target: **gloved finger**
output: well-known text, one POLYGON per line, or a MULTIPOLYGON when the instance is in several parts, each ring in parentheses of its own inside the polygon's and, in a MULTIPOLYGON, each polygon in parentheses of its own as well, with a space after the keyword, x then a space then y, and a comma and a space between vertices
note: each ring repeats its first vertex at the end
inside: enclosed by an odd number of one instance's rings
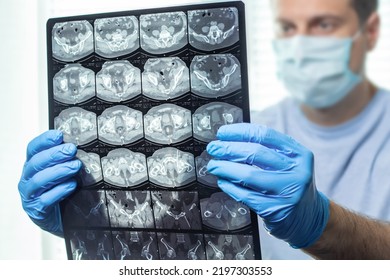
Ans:
POLYGON ((42 151, 32 156, 30 160, 25 164, 23 174, 23 178, 26 180, 30 179, 33 176, 38 172, 44 170, 44 169, 73 159, 77 151, 77 147, 71 143, 66 144, 62 144, 42 151))
POLYGON ((58 145, 62 143, 63 141, 63 135, 61 131, 55 130, 49 130, 40 135, 35 138, 28 144, 27 151, 27 161, 29 161, 32 156, 42 151, 58 145))
POLYGON ((244 164, 227 161, 217 160, 210 160, 207 166, 208 172, 222 179, 228 180, 233 183, 253 190, 258 192, 272 194, 279 194, 281 189, 284 187, 285 177, 282 172, 276 171, 269 171, 263 170, 257 167, 244 164), (283 183, 278 182, 278 180, 282 180, 283 183))
POLYGON ((294 161, 290 158, 284 155, 266 147, 256 143, 231 142, 221 141, 214 141, 209 143, 207 147, 207 151, 209 155, 217 159, 223 160, 227 160, 251 165, 255 165, 263 169, 270 170, 287 170, 295 165, 294 161))
POLYGON ((80 169, 82 165, 79 160, 75 160, 63 163, 44 169, 36 174, 28 181, 24 185, 24 189, 20 190, 21 194, 24 199, 28 199, 37 197, 57 185, 62 183, 67 180, 73 177, 80 169))
POLYGON ((75 179, 71 179, 57 185, 53 188, 43 193, 40 197, 40 203, 41 201, 43 207, 49 207, 58 203, 63 200, 71 194, 73 193, 77 186, 77 183, 75 179))
POLYGON ((291 137, 264 126, 252 124, 244 123, 238 123, 240 124, 225 125, 220 128, 217 133, 217 139, 224 141, 247 142, 257 143, 261 144, 270 148, 276 149, 286 154, 290 154, 294 155, 296 153, 293 151, 302 151, 303 147, 291 137))

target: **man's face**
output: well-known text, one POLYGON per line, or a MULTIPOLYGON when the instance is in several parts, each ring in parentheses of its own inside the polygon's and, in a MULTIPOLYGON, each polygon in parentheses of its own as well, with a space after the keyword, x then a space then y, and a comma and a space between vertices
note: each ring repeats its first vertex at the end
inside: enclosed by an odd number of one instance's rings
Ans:
MULTIPOLYGON (((352 37, 359 31, 360 25, 358 16, 356 11, 353 7, 350 0, 271 0, 273 8, 276 24, 276 34, 278 38, 289 38, 297 35, 306 36, 325 36, 343 38, 348 37, 352 37)), ((373 36, 368 35, 370 28, 367 26, 363 26, 361 35, 355 39, 351 52, 351 58, 350 67, 353 72, 358 73, 362 71, 364 67, 365 54, 372 48, 373 44, 368 40, 373 40, 373 36)))

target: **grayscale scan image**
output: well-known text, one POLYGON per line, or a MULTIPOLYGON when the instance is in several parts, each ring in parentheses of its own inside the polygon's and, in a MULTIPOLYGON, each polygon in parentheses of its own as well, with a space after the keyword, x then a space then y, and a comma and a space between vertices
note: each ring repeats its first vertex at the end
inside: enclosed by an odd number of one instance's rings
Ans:
POLYGON ((55 118, 54 123, 54 128, 63 132, 63 136, 64 142, 69 143, 73 143, 76 145, 84 145, 89 143, 92 141, 97 139, 97 131, 96 114, 92 112, 88 112, 80 107, 72 107, 63 111, 55 118))
POLYGON ((198 196, 196 192, 170 191, 171 192, 163 191, 152 192, 154 215, 157 229, 195 229, 201 229, 200 211, 198 204, 198 196))
POLYGON ((80 171, 79 176, 81 180, 82 184, 83 187, 87 187, 92 186, 99 182, 103 179, 101 164, 100 156, 98 154, 94 153, 88 153, 84 151, 79 149, 77 152, 76 157, 82 162, 83 166, 80 171))
POLYGON ((88 21, 84 20, 74 21, 58 23, 55 24, 52 30, 52 49, 53 57, 59 60, 69 62, 78 60, 87 56, 91 54, 94 50, 93 30, 92 26, 88 21))
POLYGON ((233 7, 231 8, 211 9, 188 11, 189 41, 189 43, 194 47, 200 50, 211 51, 231 46, 239 41, 239 33, 238 10, 233 7))
POLYGON ((207 145, 215 139, 220 126, 250 122, 249 90, 248 83, 245 7, 242 2, 237 1, 137 10, 129 0, 129 10, 112 13, 80 15, 49 19, 46 28, 48 71, 49 128, 63 131, 63 142, 77 145, 76 157, 83 165, 76 177, 77 187, 73 194, 59 203, 68 258, 76 260, 242 260, 261 259, 261 254, 257 215, 247 207, 231 198, 218 188, 218 178, 208 172, 207 166, 212 158, 207 152, 207 145))
POLYGON ((140 18, 140 34, 141 48, 146 51, 152 54, 161 54, 175 51, 181 49, 188 43, 187 32, 187 15, 183 12, 170 12, 168 13, 164 13, 141 15, 140 18))
POLYGON ((206 260, 205 251, 203 241, 203 236, 200 234, 174 233, 164 233, 158 232, 157 235, 158 239, 158 243, 160 254, 160 258, 163 260, 206 260))
POLYGON ((202 141, 209 142, 216 139, 217 131, 221 126, 226 125, 243 122, 243 113, 242 109, 232 105, 226 103, 218 102, 212 102, 201 107, 197 109, 193 115, 193 133, 195 138, 202 141))
POLYGON ((111 233, 108 231, 82 230, 76 230, 69 233, 72 256, 72 260, 110 260, 114 259, 114 254, 111 241, 111 233))
POLYGON ((151 58, 145 63, 144 70, 142 74, 142 79, 143 95, 158 100, 166 100, 179 97, 190 91, 189 70, 185 63, 179 57, 171 57, 169 58, 151 58))
POLYGON ((81 191, 73 195, 72 200, 68 201, 63 209, 63 213, 64 219, 69 219, 69 225, 81 227, 79 226, 103 227, 108 226, 109 220, 106 203, 105 192, 101 190, 95 190, 89 191, 85 190, 81 190, 81 191))
POLYGON ((151 202, 150 193, 147 191, 132 191, 114 190, 112 191, 107 191, 107 200, 110 223, 111 227, 136 228, 154 228, 154 220, 151 206, 151 202))
POLYGON ((95 75, 93 71, 87 68, 85 68, 80 64, 68 64, 62 69, 54 76, 53 85, 54 99, 60 102, 67 104, 76 104, 87 100, 95 96, 95 75))
POLYGON ((104 181, 115 186, 123 188, 136 186, 146 181, 148 178, 146 163, 146 156, 140 153, 136 153, 124 148, 120 148, 111 151, 101 160, 102 164, 104 181))
POLYGON ((139 48, 139 26, 137 18, 134 16, 126 16, 122 17, 119 17, 96 19, 94 23, 95 45, 95 50, 97 54, 107 58, 112 58, 129 54, 139 48))
POLYGON ((141 73, 140 69, 133 66, 129 61, 125 60, 120 60, 118 61, 109 61, 104 63, 101 70, 97 73, 96 78, 96 88, 97 96, 103 100, 110 102, 120 102, 128 100, 133 98, 141 94, 141 73))
POLYGON ((191 91, 199 96, 212 98, 215 97, 220 97, 228 95, 236 91, 241 89, 241 68, 240 63, 234 55, 230 54, 218 54, 214 55, 195 56, 190 66, 191 78, 191 91))
POLYGON ((202 220, 204 225, 208 227, 213 228, 217 230, 225 230, 232 231, 243 228, 247 226, 251 223, 250 211, 248 207, 236 201, 226 194, 222 192, 217 192, 219 193, 214 193, 211 197, 203 199, 200 201, 202 220))
POLYGON ((99 138, 100 140, 113 145, 122 145, 131 143, 137 141, 143 137, 143 118, 141 112, 122 105, 116 105, 118 106, 111 107, 105 110, 102 115, 98 117, 98 126, 99 138))
POLYGON ((232 235, 210 235, 206 234, 205 238, 207 259, 212 260, 251 260, 255 259, 253 248, 253 240, 252 236, 232 235))
POLYGON ((157 238, 155 233, 148 232, 130 231, 113 231, 113 243, 116 260, 159 260, 158 247, 157 242, 157 238))
POLYGON ((153 183, 159 186, 167 188, 175 188, 184 186, 196 180, 195 169, 194 156, 190 153, 184 152, 179 150, 175 148, 162 148, 164 149, 157 150, 151 157, 147 158, 148 170, 149 176, 149 180, 153 183))
POLYGON ((182 141, 192 136, 192 129, 191 120, 192 118, 191 111, 173 104, 165 104, 158 106, 154 107, 144 116, 145 134, 145 138, 153 142, 161 144, 168 144, 177 143, 182 141))

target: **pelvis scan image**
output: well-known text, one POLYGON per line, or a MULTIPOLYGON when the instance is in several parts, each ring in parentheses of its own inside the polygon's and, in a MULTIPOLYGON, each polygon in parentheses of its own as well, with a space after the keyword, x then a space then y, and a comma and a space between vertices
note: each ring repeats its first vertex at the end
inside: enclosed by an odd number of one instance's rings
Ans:
POLYGON ((119 17, 96 19, 94 23, 95 45, 95 49, 96 53, 104 57, 109 58, 126 55, 131 53, 139 47, 139 26, 137 18, 134 16, 125 16, 123 17, 119 17))
POLYGON ((226 103, 218 102, 212 102, 201 107, 197 109, 193 115, 193 133, 195 138, 202 141, 209 142, 216 139, 217 131, 221 126, 236 123, 243 123, 243 114, 242 109, 232 105, 226 103))
POLYGON ((129 61, 125 60, 119 60, 117 61, 109 61, 104 63, 101 70, 97 73, 96 78, 96 85, 97 96, 103 100, 111 102, 119 102, 128 100, 133 98, 141 94, 141 74, 140 70, 132 65, 129 61))
POLYGON ((150 181, 157 185, 168 188, 173 188, 180 187, 192 182, 196 179, 195 172, 195 168, 194 157, 191 153, 183 152, 175 148, 162 148, 164 149, 157 150, 152 156, 147 159, 149 176, 150 181))
POLYGON ((63 132, 63 136, 64 142, 70 143, 74 143, 76 145, 84 145, 89 143, 92 141, 97 139, 97 129, 96 114, 92 112, 89 112, 79 107, 72 107, 61 112, 59 116, 54 119, 55 124, 54 128, 63 132))
POLYGON ((60 60, 68 62, 74 61, 87 56, 91 54, 94 50, 94 41, 93 30, 92 25, 88 21, 84 20, 76 21, 64 22, 55 24, 52 30, 52 43, 53 57, 60 60))
POLYGON ((160 100, 166 100, 179 97, 190 91, 189 70, 184 62, 179 57, 171 57, 169 58, 153 58, 148 60, 145 64, 144 68, 145 70, 142 75, 143 94, 153 99, 160 100))
POLYGON ((239 33, 238 10, 235 8, 222 8, 218 9, 196 10, 188 12, 189 38, 189 43, 195 48, 206 51, 211 51, 228 47, 238 42, 239 38, 239 33))
POLYGON ((60 102, 67 104, 76 104, 87 100, 95 96, 95 75, 93 71, 87 68, 85 68, 80 64, 68 64, 55 75, 53 81, 53 85, 54 99, 60 102))
POLYGON ((192 136, 191 116, 191 112, 186 109, 173 104, 164 104, 159 106, 154 107, 144 116, 145 132, 145 138, 156 143, 163 144, 170 144, 179 142, 184 140, 192 136))
POLYGON ((188 43, 187 34, 187 15, 183 12, 168 12, 170 13, 149 14, 140 16, 140 34, 141 48, 146 51, 152 54, 159 54, 166 53, 178 50, 184 47, 188 43))
POLYGON ((114 145, 122 145, 134 142, 138 140, 143 137, 143 118, 141 112, 122 105, 118 105, 107 109, 98 118, 98 123, 99 139, 107 143, 114 145))
POLYGON ((209 98, 226 96, 240 89, 241 87, 241 68, 240 63, 234 55, 230 54, 220 54, 214 55, 196 56, 193 60, 190 67, 191 75, 191 91, 200 96, 209 98))
POLYGON ((102 158, 102 165, 103 171, 104 181, 118 187, 132 187, 145 182, 148 178, 146 162, 146 156, 140 153, 135 153, 127 149, 119 148, 108 153, 107 156, 102 158))

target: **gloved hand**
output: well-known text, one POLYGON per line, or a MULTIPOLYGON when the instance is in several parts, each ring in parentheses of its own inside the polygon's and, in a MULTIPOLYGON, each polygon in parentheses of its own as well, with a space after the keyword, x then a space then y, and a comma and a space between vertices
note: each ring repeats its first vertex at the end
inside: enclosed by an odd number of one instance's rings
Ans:
POLYGON ((63 136, 61 131, 51 130, 42 134, 31 141, 27 148, 27 158, 18 187, 22 202, 23 208, 33 222, 44 230, 52 233, 58 236, 63 236, 63 231, 60 211, 59 202, 72 193, 76 187, 76 181, 73 177, 80 169, 82 165, 80 161, 74 158, 78 148, 73 144, 63 144, 63 136))
POLYGON ((220 141, 212 141, 207 147, 207 151, 214 159, 209 162, 208 167, 209 172, 219 177, 218 184, 221 189, 236 200, 242 202, 253 210, 263 219, 265 227, 270 234, 289 243, 293 248, 304 248, 313 245, 321 235, 327 223, 329 215, 329 200, 322 194, 317 191, 314 180, 313 169, 313 154, 307 149, 288 136, 262 126, 250 124, 235 124, 221 127, 218 132, 217 137, 220 141))

